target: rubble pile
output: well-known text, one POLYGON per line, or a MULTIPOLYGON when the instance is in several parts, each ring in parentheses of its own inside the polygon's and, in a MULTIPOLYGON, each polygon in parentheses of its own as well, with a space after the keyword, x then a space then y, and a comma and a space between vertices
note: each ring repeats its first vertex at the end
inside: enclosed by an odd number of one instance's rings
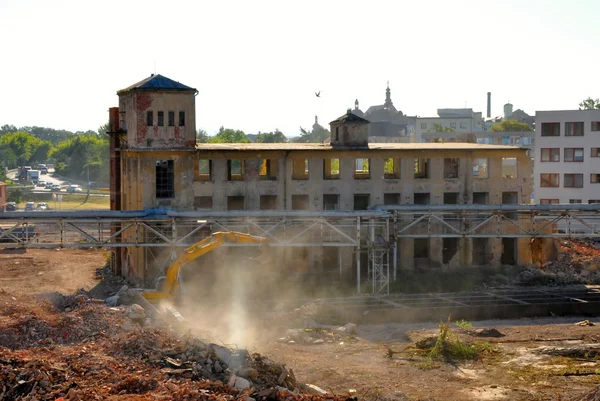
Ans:
MULTIPOLYGON (((151 400, 155 399, 174 400, 280 400, 325 400, 325 395, 304 393, 305 386, 297 381, 292 370, 259 354, 205 342, 190 335, 182 335, 168 328, 161 329, 135 324, 127 315, 131 312, 129 307, 110 307, 96 302, 80 294, 68 297, 53 296, 45 299, 17 298, 0 292, 0 400, 56 400, 62 397, 66 400, 151 400)), ((341 401, 347 397, 328 394, 328 400, 341 401)))
POLYGON ((341 326, 336 329, 332 330, 324 328, 289 329, 285 331, 285 336, 278 339, 279 342, 283 343, 294 344, 315 345, 327 343, 336 343, 355 340, 356 330, 356 325, 352 323, 349 323, 344 326, 341 326))
POLYGON ((516 281, 525 285, 557 285, 580 284, 600 284, 600 254, 599 243, 589 240, 566 240, 563 239, 555 241, 559 252, 556 260, 547 262, 539 266, 525 269, 517 276, 516 281))

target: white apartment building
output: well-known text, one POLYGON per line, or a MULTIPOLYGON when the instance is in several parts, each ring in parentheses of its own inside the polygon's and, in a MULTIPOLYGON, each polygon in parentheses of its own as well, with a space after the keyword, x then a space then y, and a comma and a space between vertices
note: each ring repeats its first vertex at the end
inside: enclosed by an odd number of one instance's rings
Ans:
POLYGON ((534 189, 535 203, 542 204, 595 203, 600 203, 600 110, 565 110, 561 111, 537 111, 535 121, 535 144, 534 189))

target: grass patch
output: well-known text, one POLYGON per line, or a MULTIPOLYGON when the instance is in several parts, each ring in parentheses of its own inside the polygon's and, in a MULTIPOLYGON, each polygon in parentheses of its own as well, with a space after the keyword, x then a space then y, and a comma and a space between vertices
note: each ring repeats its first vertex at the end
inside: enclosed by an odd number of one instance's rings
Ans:
POLYGON ((428 351, 428 357, 434 360, 454 361, 475 360, 481 358, 483 355, 497 352, 493 345, 484 341, 479 341, 472 343, 467 343, 462 341, 455 335, 451 332, 450 325, 450 318, 447 323, 440 323, 435 345, 428 351))
POLYGON ((439 368, 440 366, 439 364, 430 359, 422 361, 414 362, 413 365, 414 366, 419 369, 425 371, 427 371, 439 368))
MULTIPOLYGON (((110 209, 110 196, 91 196, 86 198, 86 194, 63 194, 62 202, 54 201, 53 199, 45 200, 39 200, 39 202, 46 201, 52 210, 106 210, 110 209)), ((19 209, 23 211, 26 201, 19 203, 19 209)))

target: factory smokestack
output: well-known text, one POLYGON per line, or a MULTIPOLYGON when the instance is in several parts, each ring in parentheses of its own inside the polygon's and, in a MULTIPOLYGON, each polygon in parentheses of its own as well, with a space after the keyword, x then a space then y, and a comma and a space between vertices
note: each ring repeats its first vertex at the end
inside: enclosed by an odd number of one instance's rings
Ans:
POLYGON ((487 92, 487 118, 491 118, 491 92, 487 92))

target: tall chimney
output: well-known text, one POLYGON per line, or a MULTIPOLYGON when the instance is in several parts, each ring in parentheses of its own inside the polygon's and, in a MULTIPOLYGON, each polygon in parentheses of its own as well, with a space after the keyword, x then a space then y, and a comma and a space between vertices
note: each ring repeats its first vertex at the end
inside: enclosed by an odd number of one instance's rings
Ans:
POLYGON ((491 118, 491 92, 487 92, 487 118, 491 118))

